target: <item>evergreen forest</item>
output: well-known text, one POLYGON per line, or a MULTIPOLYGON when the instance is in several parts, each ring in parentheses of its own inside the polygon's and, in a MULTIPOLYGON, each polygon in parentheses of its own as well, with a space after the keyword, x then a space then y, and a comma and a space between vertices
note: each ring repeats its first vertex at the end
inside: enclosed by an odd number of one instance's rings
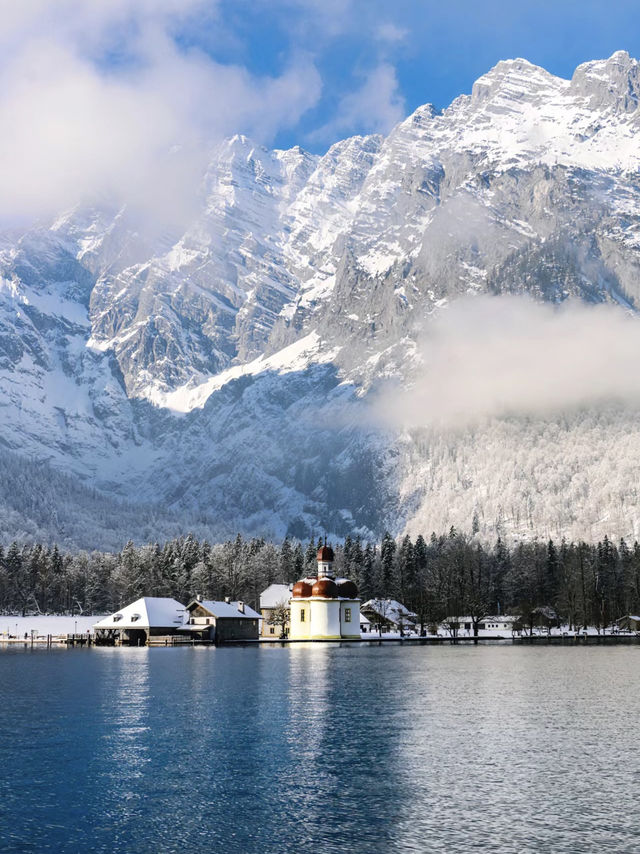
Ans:
MULTIPOLYGON (((363 601, 373 597, 396 598, 417 614, 422 627, 465 615, 476 621, 502 612, 521 616, 523 627, 563 622, 574 628, 590 625, 602 630, 623 615, 640 613, 640 544, 604 539, 596 544, 560 541, 506 543, 499 538, 492 545, 452 528, 447 535, 395 539, 387 532, 380 543, 364 543, 356 536, 334 546, 336 574, 356 580, 363 601)), ((138 546, 129 541, 119 553, 85 552, 65 553, 56 546, 10 544, 0 550, 0 612, 4 614, 107 614, 142 596, 170 596, 185 604, 198 594, 213 600, 229 596, 258 608, 260 592, 273 582, 290 582, 315 573, 317 548, 321 540, 302 542, 286 539, 280 544, 238 536, 220 545, 199 540, 190 534, 165 543, 138 546)))

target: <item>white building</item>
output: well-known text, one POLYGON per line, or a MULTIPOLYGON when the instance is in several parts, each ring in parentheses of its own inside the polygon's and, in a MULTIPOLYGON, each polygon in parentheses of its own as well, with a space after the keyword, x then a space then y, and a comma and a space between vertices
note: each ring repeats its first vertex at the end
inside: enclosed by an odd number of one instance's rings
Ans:
POLYGON ((507 632, 511 633, 517 620, 517 618, 513 616, 503 615, 485 617, 479 624, 479 629, 483 631, 490 631, 507 632))
MULTIPOLYGON (((475 618, 478 623, 478 632, 485 636, 495 636, 507 633, 511 635, 514 629, 514 625, 517 620, 517 617, 506 615, 498 615, 496 616, 486 616, 479 619, 475 618)), ((443 621, 442 626, 443 630, 452 635, 456 634, 460 636, 469 636, 474 634, 474 618, 470 616, 462 616, 458 617, 449 617, 443 621)))
POLYGON ((186 621, 186 607, 173 598, 157 597, 142 597, 93 625, 96 633, 120 639, 120 643, 138 646, 146 645, 150 637, 176 634, 186 621))
POLYGON ((388 598, 374 598, 362 604, 361 611, 369 620, 372 626, 383 631, 408 631, 414 628, 417 621, 417 615, 405 607, 401 602, 388 598))
POLYGON ((334 552, 329 546, 324 545, 319 548, 317 556, 318 564, 317 577, 301 579, 294 585, 290 601, 290 628, 289 637, 294 640, 325 640, 360 639, 360 605, 357 587, 352 581, 342 578, 335 578, 333 570, 334 552))
MULTIPOLYGON (((275 622, 271 622, 275 613, 284 608, 288 610, 293 586, 292 584, 278 583, 273 583, 260 594, 260 610, 262 619, 261 634, 264 637, 278 639, 282 631, 282 625, 276 625, 275 622)), ((284 627, 286 633, 289 628, 289 621, 287 620, 284 627)))

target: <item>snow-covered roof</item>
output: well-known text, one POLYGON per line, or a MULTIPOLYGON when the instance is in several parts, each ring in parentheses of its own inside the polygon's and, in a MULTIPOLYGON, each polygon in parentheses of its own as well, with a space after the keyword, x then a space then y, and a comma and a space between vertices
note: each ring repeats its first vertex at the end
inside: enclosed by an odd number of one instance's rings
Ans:
POLYGON ((273 583, 260 594, 260 608, 275 608, 279 605, 283 604, 287 605, 291 596, 292 585, 281 583, 273 583))
POLYGON ((185 621, 185 606, 173 598, 155 597, 143 597, 94 624, 94 629, 121 629, 136 628, 140 629, 151 628, 175 628, 182 625, 185 621))
POLYGON ((359 621, 361 625, 370 625, 370 621, 369 620, 364 614, 360 613, 359 621))
MULTIPOLYGON (((518 618, 514 616, 506 615, 502 615, 498 616, 494 615, 489 615, 481 618, 475 617, 477 621, 482 623, 487 622, 501 622, 507 624, 514 623, 518 618)), ((458 624, 467 623, 473 623, 474 619, 472 616, 460 616, 456 617, 450 616, 444 619, 442 623, 453 623, 457 622, 458 624)))
POLYGON ((617 620, 617 622, 621 622, 623 620, 629 620, 640 621, 640 616, 632 615, 627 615, 617 620))
POLYGON ((375 598, 369 600, 360 606, 361 613, 364 611, 372 611, 392 622, 396 623, 402 620, 412 620, 416 619, 417 615, 409 610, 401 603, 396 600, 388 599, 375 598))
POLYGON ((243 606, 244 610, 240 610, 240 602, 236 601, 231 602, 212 600, 195 600, 188 605, 189 610, 199 605, 217 618, 237 618, 260 619, 261 615, 256 612, 245 603, 243 606))

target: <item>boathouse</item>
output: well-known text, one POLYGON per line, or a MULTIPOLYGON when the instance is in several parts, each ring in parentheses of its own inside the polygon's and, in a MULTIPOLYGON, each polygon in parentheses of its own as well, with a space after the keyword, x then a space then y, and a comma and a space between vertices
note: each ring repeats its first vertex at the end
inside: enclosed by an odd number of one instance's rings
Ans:
POLYGON ((230 641, 247 640, 258 640, 260 615, 242 601, 232 601, 228 598, 223 601, 207 600, 197 598, 187 605, 186 614, 187 619, 185 625, 181 627, 181 633, 189 632, 194 639, 213 641, 218 644, 230 641))
POLYGON ((93 626, 98 641, 117 643, 124 645, 145 646, 151 637, 170 636, 176 635, 185 622, 185 606, 173 598, 155 597, 142 597, 101 620, 93 626))

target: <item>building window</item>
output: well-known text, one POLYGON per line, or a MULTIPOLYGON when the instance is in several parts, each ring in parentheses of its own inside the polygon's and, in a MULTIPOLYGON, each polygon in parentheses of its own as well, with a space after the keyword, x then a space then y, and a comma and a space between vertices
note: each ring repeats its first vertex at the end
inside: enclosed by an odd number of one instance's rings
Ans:
POLYGON ((301 609, 300 610, 300 622, 305 622, 305 609, 303 608, 301 609))
POLYGON ((351 622, 351 608, 346 606, 345 611, 345 622, 347 623, 351 622))

